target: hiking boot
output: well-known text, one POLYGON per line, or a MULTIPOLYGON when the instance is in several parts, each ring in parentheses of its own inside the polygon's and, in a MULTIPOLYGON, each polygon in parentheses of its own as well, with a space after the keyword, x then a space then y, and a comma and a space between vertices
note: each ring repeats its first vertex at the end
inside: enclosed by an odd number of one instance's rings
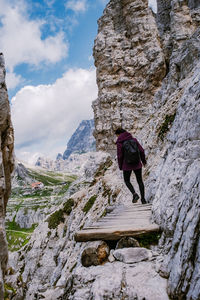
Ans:
POLYGON ((141 199, 142 204, 147 204, 147 203, 145 199, 141 199))
POLYGON ((139 198, 139 196, 136 192, 134 195, 133 193, 133 198, 132 203, 136 203, 139 198))

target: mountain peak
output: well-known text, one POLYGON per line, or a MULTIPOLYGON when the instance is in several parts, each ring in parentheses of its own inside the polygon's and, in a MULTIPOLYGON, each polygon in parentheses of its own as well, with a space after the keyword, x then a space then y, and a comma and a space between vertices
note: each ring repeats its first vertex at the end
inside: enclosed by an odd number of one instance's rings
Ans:
POLYGON ((66 160, 72 153, 76 153, 80 154, 96 150, 96 144, 95 140, 93 136, 94 126, 94 121, 93 119, 91 120, 85 120, 81 121, 81 122, 76 130, 71 137, 67 145, 67 149, 65 151, 63 155, 63 159, 66 160))

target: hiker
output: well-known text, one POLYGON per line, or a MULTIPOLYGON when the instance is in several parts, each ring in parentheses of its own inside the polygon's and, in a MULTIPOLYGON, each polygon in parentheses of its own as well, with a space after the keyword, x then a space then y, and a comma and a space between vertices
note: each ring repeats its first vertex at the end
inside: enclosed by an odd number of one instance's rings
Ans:
POLYGON ((115 133, 118 137, 116 142, 117 146, 117 154, 119 169, 124 171, 123 172, 124 182, 133 195, 133 200, 131 202, 136 203, 139 198, 139 196, 135 191, 133 186, 130 181, 130 179, 132 171, 134 171, 139 187, 141 198, 141 200, 142 204, 146 204, 145 195, 144 184, 142 178, 142 163, 145 167, 146 163, 146 160, 144 150, 135 137, 134 139, 131 134, 125 130, 121 128, 118 128, 115 132, 115 133), (137 153, 136 155, 134 152, 135 150, 137 153), (138 157, 133 157, 135 155, 138 157), (130 152, 130 148, 131 146, 131 150, 130 152), (128 157, 131 156, 132 154, 132 157, 128 157), (128 142, 125 141, 130 141, 128 142))

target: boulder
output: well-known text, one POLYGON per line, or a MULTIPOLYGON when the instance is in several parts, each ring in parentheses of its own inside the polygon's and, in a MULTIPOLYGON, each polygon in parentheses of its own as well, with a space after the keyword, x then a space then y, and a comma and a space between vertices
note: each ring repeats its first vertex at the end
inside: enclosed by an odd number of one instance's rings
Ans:
POLYGON ((107 244, 105 242, 101 241, 94 241, 96 242, 92 242, 88 243, 86 247, 82 253, 81 258, 81 262, 84 267, 88 267, 93 265, 95 266, 100 265, 107 261, 107 259, 109 255, 109 248, 107 244))
POLYGON ((117 242, 116 249, 127 248, 136 247, 140 247, 139 242, 135 239, 131 237, 124 237, 122 238, 117 242))
POLYGON ((151 258, 152 256, 152 252, 149 250, 145 248, 136 247, 134 248, 125 248, 116 250, 113 252, 113 256, 119 261, 126 263, 135 263, 147 260, 151 258))

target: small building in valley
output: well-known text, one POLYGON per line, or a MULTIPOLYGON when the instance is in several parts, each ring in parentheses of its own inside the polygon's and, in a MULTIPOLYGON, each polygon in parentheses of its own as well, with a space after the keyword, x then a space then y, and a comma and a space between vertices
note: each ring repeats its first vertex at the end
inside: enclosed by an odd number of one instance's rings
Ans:
POLYGON ((36 190, 41 189, 45 186, 44 185, 42 182, 35 182, 31 184, 31 186, 32 190, 36 190))

